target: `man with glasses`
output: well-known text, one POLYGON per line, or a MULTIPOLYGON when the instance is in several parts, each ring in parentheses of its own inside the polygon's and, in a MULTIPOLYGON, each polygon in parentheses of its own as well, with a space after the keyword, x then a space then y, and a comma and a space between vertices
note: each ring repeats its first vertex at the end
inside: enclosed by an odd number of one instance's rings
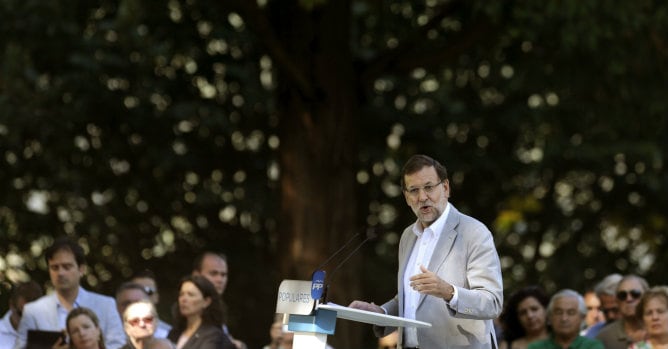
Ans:
POLYGON ((645 336, 645 331, 642 319, 636 316, 636 309, 639 303, 640 298, 645 291, 649 289, 649 285, 645 279, 636 275, 627 275, 622 278, 617 287, 616 295, 620 318, 614 322, 602 329, 596 338, 603 342, 606 349, 627 349, 629 345, 637 341, 643 340, 645 336))
MULTIPOLYGON (((404 230, 399 245, 398 295, 381 306, 361 301, 351 302, 350 307, 424 321, 433 324, 430 328, 404 328, 399 331, 398 345, 402 348, 441 349, 458 348, 483 349, 496 348, 493 320, 501 313, 503 302, 503 286, 499 259, 491 233, 481 222, 458 211, 448 200, 451 193, 446 168, 437 161, 425 155, 415 155, 409 159, 403 168, 401 182, 405 200, 417 217, 416 222, 404 230)), ((395 329, 376 327, 375 331, 378 336, 389 335, 395 329)))

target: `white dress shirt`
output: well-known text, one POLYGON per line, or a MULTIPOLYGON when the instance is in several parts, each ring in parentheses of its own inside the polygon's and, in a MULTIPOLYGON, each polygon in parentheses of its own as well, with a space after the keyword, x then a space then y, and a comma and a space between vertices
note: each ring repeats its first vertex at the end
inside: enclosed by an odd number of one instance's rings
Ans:
MULTIPOLYGON (((420 298, 420 293, 410 286, 410 278, 415 275, 421 273, 420 266, 427 268, 431 259, 435 247, 439 239, 448 215, 450 211, 450 204, 448 203, 443 214, 429 226, 423 229, 420 222, 416 222, 413 227, 413 233, 417 234, 417 239, 414 245, 403 276, 404 290, 404 317, 411 319, 415 319, 417 306, 420 298)), ((405 327, 404 334, 403 347, 418 347, 417 329, 414 327, 405 327)))

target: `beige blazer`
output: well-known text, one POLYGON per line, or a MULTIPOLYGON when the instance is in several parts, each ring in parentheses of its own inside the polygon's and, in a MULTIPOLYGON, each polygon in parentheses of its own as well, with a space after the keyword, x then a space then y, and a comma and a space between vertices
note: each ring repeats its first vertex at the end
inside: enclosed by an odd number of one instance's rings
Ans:
MULTIPOLYGON (((493 321, 501 313, 503 302, 503 289, 500 263, 491 232, 479 221, 458 211, 455 207, 451 205, 450 212, 427 268, 457 288, 458 300, 456 310, 448 305, 444 299, 421 294, 416 312, 416 319, 433 324, 431 328, 419 328, 417 332, 420 349, 454 349, 458 348, 477 349, 497 348, 496 344, 493 321)), ((391 315, 404 316, 404 300, 403 277, 409 257, 417 238, 412 231, 412 225, 405 229, 401 237, 398 256, 399 264, 397 279, 398 294, 382 306, 391 315)), ((376 334, 382 336, 389 334, 395 328, 375 328, 376 334)), ((402 348, 402 331, 399 331, 399 348, 402 348)))

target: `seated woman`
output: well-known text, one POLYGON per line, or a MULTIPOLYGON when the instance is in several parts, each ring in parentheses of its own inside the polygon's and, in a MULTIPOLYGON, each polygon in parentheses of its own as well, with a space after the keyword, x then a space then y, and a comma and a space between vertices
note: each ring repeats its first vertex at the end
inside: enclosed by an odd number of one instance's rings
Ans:
POLYGON ((98 318, 92 310, 84 307, 71 309, 66 319, 66 330, 70 340, 70 347, 73 349, 105 349, 102 331, 101 331, 98 318))
POLYGON ((121 349, 173 349, 174 347, 170 341, 165 339, 154 338, 155 333, 159 319, 157 311, 154 305, 151 301, 145 300, 132 303, 128 305, 123 313, 123 318, 124 330, 128 338, 128 343, 121 349))
POLYGON ((234 345, 224 333, 222 328, 223 322, 223 312, 222 304, 213 284, 204 277, 200 276, 188 276, 182 280, 179 287, 178 306, 178 311, 173 328, 168 335, 168 339, 175 343, 177 349, 234 349, 234 345))
POLYGON ((656 286, 645 292, 642 296, 636 309, 637 317, 643 321, 646 331, 645 339, 631 344, 630 349, 641 349, 664 348, 668 346, 668 287, 664 286, 656 286))
POLYGON ((546 310, 549 300, 549 298, 541 288, 537 286, 529 286, 521 289, 512 294, 508 300, 500 318, 503 328, 504 340, 499 344, 499 349, 526 349, 529 344, 535 341, 548 338, 547 315, 546 310))

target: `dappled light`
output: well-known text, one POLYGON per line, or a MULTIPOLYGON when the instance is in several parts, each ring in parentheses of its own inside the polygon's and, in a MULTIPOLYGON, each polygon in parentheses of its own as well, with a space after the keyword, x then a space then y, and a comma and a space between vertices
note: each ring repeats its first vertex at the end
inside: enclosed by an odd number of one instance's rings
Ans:
MULTIPOLYGON (((0 76, 0 194, 0 300, 5 300, 7 285, 32 278, 49 285, 44 250, 61 234, 75 238, 84 247, 89 262, 84 287, 108 294, 141 268, 158 272, 168 307, 175 297, 174 284, 191 269, 193 257, 206 248, 227 253, 232 271, 227 296, 237 323, 250 323, 257 314, 272 314, 276 282, 299 277, 357 232, 374 231, 378 236, 359 251, 360 274, 340 272, 347 286, 333 285, 332 296, 342 303, 367 295, 379 300, 393 295, 399 239, 405 227, 415 221, 400 186, 402 166, 410 155, 423 152, 444 163, 449 173, 450 203, 490 227, 500 256, 506 290, 538 281, 549 291, 565 287, 582 290, 610 272, 643 274, 653 281, 662 280, 668 222, 666 215, 666 65, 666 5, 631 2, 597 5, 575 2, 562 9, 556 2, 508 4, 442 0, 340 3, 332 0, 167 1, 163 2, 57 2, 11 1, 0 4, 0 76)), ((360 347, 356 334, 343 333, 334 347, 360 347)), ((238 337, 258 341, 262 336, 245 327, 238 337)))

